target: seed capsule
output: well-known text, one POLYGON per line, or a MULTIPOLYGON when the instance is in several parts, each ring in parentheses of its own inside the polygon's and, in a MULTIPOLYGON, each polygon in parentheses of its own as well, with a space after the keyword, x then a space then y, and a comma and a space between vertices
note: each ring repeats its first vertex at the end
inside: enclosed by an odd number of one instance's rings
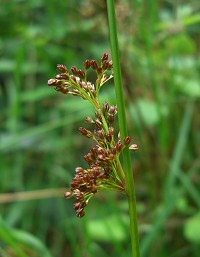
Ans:
POLYGON ((72 195, 72 193, 70 192, 65 192, 64 197, 66 198, 70 198, 72 195))
POLYGON ((98 66, 97 62, 95 60, 91 60, 90 64, 91 62, 91 67, 95 70, 97 70, 98 66))
POLYGON ((62 73, 68 73, 68 70, 65 65, 59 64, 57 64, 57 70, 62 73))
POLYGON ((123 145, 121 141, 118 141, 116 145, 116 149, 119 153, 122 149, 123 145))
POLYGON ((65 73, 61 73, 57 75, 56 74, 56 79, 63 79, 68 80, 69 79, 69 75, 65 73))
POLYGON ((79 209, 78 211, 77 209, 77 217, 81 218, 81 216, 82 218, 85 214, 83 209, 79 209))
POLYGON ((77 76, 78 74, 78 69, 74 66, 72 66, 71 69, 72 73, 77 76))
POLYGON ((111 134, 109 133, 108 132, 105 136, 107 142, 111 142, 112 138, 111 134))
POLYGON ((93 119, 92 118, 88 116, 89 117, 86 117, 85 121, 86 119, 86 122, 90 123, 94 123, 93 119))
POLYGON ((92 132, 88 130, 83 127, 80 127, 79 130, 80 134, 81 134, 89 138, 93 137, 93 136, 92 132))
POLYGON ((109 127, 109 134, 113 136, 114 134, 114 128, 113 127, 109 127))
POLYGON ((124 145, 129 145, 131 140, 131 137, 130 136, 126 136, 124 139, 124 145))
POLYGON ((136 144, 132 144, 129 148, 129 149, 134 151, 138 149, 138 145, 136 144))
POLYGON ((48 86, 52 86, 56 85, 57 81, 57 79, 52 78, 54 79, 49 79, 48 82, 48 86))
POLYGON ((99 67, 96 69, 98 74, 102 74, 102 69, 103 68, 99 67))
POLYGON ((84 65, 85 69, 89 69, 91 65, 90 61, 88 60, 87 59, 84 63, 84 65))
POLYGON ((109 65, 109 62, 106 60, 105 59, 102 63, 102 69, 104 70, 108 69, 109 65))
POLYGON ((102 62, 106 60, 107 62, 108 58, 108 53, 104 53, 101 58, 101 60, 102 62))
POLYGON ((85 77, 85 72, 84 71, 79 69, 77 73, 79 74, 77 75, 81 78, 79 79, 84 79, 85 77))
POLYGON ((109 108, 109 104, 106 102, 104 102, 102 110, 104 115, 108 112, 109 108))
POLYGON ((81 167, 76 167, 75 172, 78 173, 83 173, 84 171, 85 170, 81 167))

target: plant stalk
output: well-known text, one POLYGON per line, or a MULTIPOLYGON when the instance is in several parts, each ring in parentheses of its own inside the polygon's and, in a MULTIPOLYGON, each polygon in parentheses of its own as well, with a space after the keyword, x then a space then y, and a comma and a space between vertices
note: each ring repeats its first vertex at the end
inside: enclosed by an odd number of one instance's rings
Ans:
MULTIPOLYGON (((114 74, 114 79, 116 98, 118 110, 118 116, 120 132, 120 136, 123 140, 127 135, 127 131, 125 111, 125 106, 122 87, 122 80, 120 64, 119 57, 119 51, 117 35, 116 21, 115 12, 115 7, 114 0, 107 0, 107 7, 109 27, 110 38, 110 42, 112 55, 114 74)), ((128 198, 129 205, 130 225, 130 229, 132 249, 132 257, 140 257, 139 245, 138 228, 137 222, 136 203, 135 191, 134 182, 131 163, 130 150, 126 147, 123 151, 123 159, 126 178, 126 191, 128 198)))

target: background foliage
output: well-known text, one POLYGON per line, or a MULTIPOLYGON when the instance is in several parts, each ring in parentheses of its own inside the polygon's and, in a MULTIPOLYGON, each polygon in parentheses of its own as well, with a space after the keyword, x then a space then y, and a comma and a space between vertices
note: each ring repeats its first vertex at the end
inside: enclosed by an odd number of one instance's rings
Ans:
MULTIPOLYGON (((65 256, 85 257, 131 256, 128 228, 128 205, 123 196, 111 193, 97 196, 87 208, 87 215, 82 219, 77 219, 72 209, 73 202, 62 198, 66 186, 69 186, 75 166, 85 165, 81 157, 89 149, 84 138, 77 134, 79 125, 83 123, 85 116, 91 113, 90 107, 82 100, 58 94, 47 86, 47 80, 56 74, 55 68, 57 63, 62 63, 70 67, 74 65, 81 68, 82 62, 86 59, 99 59, 103 52, 109 52, 109 34, 105 1, 89 0, 46 1, 42 0, 14 0, 10 1, 0 0, 0 96, 1 114, 0 149, 1 153, 0 164, 0 257, 65 256)), ((200 246, 200 174, 200 147, 200 121, 199 116, 200 100, 200 1, 151 0, 147 1, 133 0, 116 1, 121 61, 129 131, 134 143, 138 143, 139 149, 133 156, 133 169, 136 185, 140 238, 141 256, 178 257, 199 256, 200 246)), ((115 103, 113 85, 108 85, 102 91, 102 99, 115 103)))

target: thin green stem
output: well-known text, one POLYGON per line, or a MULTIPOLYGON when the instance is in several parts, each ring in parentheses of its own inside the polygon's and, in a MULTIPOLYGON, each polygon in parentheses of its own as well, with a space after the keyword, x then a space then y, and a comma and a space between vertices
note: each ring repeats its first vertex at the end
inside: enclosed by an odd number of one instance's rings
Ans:
MULTIPOLYGON (((120 64, 119 57, 119 51, 117 35, 116 22, 114 0, 107 0, 107 6, 109 26, 111 48, 114 72, 114 78, 115 86, 116 98, 118 109, 118 114, 120 133, 122 140, 127 136, 126 118, 125 113, 125 107, 122 86, 122 81, 120 64)), ((123 155, 124 167, 126 175, 126 190, 128 197, 129 206, 130 222, 130 228, 132 248, 132 257, 140 257, 139 244, 138 233, 137 220, 136 205, 136 201, 134 185, 134 181, 132 171, 131 159, 129 149, 126 147, 123 151, 123 155)))

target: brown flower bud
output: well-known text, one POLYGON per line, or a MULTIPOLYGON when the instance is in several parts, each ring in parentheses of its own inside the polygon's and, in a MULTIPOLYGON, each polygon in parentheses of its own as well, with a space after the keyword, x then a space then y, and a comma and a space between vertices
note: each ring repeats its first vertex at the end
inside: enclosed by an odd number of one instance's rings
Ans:
POLYGON ((111 105, 113 106, 110 106, 109 111, 110 114, 116 114, 117 110, 117 107, 115 105, 111 105))
POLYGON ((104 155, 100 154, 97 156, 98 160, 103 161, 107 160, 106 159, 104 155))
POLYGON ((113 136, 114 134, 114 128, 113 127, 109 127, 109 129, 108 129, 110 134, 113 136))
POLYGON ((81 79, 85 79, 85 72, 84 71, 79 69, 78 71, 78 75, 80 78, 81 79))
POLYGON ((55 86, 57 82, 57 79, 53 78, 51 79, 49 79, 48 82, 48 86, 55 86))
POLYGON ((68 87, 65 86, 61 87, 61 88, 60 92, 64 94, 68 94, 69 92, 69 91, 68 87))
POLYGON ((81 203, 79 202, 75 203, 73 206, 74 210, 76 210, 80 209, 80 207, 81 203))
POLYGON ((93 137, 93 136, 92 132, 82 127, 80 127, 79 130, 80 134, 81 134, 89 138, 93 137))
POLYGON ((118 140, 120 140, 121 135, 120 134, 120 130, 118 133, 118 140))
POLYGON ((95 146, 90 149, 90 150, 93 155, 96 156, 98 153, 97 146, 96 148, 95 146))
POLYGON ((94 183, 91 188, 92 193, 95 194, 97 191, 97 187, 94 183))
POLYGON ((85 170, 81 167, 76 167, 75 172, 78 173, 83 173, 84 171, 85 170))
POLYGON ((94 123, 93 119, 92 118, 88 116, 89 117, 85 117, 87 118, 85 119, 87 123, 94 123))
POLYGON ((91 153, 87 153, 89 154, 84 155, 84 157, 83 157, 86 162, 90 164, 93 160, 93 157, 91 153))
POLYGON ((104 115, 108 112, 109 108, 109 104, 106 102, 103 103, 102 111, 104 115))
POLYGON ((85 214, 83 209, 79 209, 78 211, 77 209, 77 215, 76 213, 77 217, 79 217, 80 218, 84 216, 85 214))
POLYGON ((98 66, 97 62, 95 60, 91 60, 90 62, 91 66, 94 70, 97 70, 98 66))
POLYGON ((118 153, 119 152, 122 150, 123 146, 122 142, 120 141, 118 141, 116 145, 116 149, 118 153))
POLYGON ((68 80, 69 79, 69 75, 65 73, 61 73, 57 75, 56 74, 56 79, 63 79, 68 80))
POLYGON ((108 53, 104 53, 101 58, 102 63, 104 60, 108 60, 108 53))
POLYGON ((78 69, 74 66, 72 66, 71 69, 72 73, 76 76, 78 75, 78 69))
POLYGON ((102 74, 102 69, 103 68, 99 67, 97 68, 97 72, 99 75, 102 74))
POLYGON ((130 136, 126 136, 124 139, 124 145, 129 145, 131 140, 131 137, 130 136))
POLYGON ((66 198, 70 198, 72 195, 72 193, 70 192, 65 192, 64 197, 66 198))
POLYGON ((108 68, 109 70, 112 69, 113 65, 112 61, 113 60, 109 61, 108 65, 109 63, 108 68))
POLYGON ((104 132, 101 128, 101 130, 97 130, 97 132, 95 129, 95 133, 100 139, 104 139, 104 132))
POLYGON ((67 86, 64 84, 60 85, 57 85, 55 89, 55 90, 64 94, 68 94, 69 92, 68 86, 67 86))
POLYGON ((100 120, 97 118, 95 121, 95 130, 100 130, 102 128, 102 124, 100 120))
POLYGON ((107 70, 109 66, 109 62, 106 60, 105 59, 102 63, 102 68, 103 70, 107 70))
POLYGON ((110 143, 112 139, 112 135, 109 133, 108 133, 105 135, 106 141, 110 143))
POLYGON ((80 207, 83 208, 87 205, 86 201, 82 201, 84 202, 81 202, 80 207))
POLYGON ((114 121, 114 114, 110 114, 109 112, 108 117, 108 121, 111 123, 115 122, 114 121))
POLYGON ((89 69, 91 64, 89 60, 86 60, 84 63, 84 65, 85 69, 89 69))
POLYGON ((80 95, 80 91, 77 89, 72 89, 72 95, 76 96, 80 95))
POLYGON ((112 160, 113 160, 115 156, 110 152, 107 154, 107 159, 112 160))
POLYGON ((111 147, 111 151, 114 156, 117 152, 116 147, 115 145, 112 149, 111 147))
POLYGON ((70 75, 70 78, 75 82, 77 82, 77 80, 75 76, 74 75, 70 75))
POLYGON ((57 70, 62 73, 68 73, 68 70, 65 65, 59 64, 57 64, 57 70))
POLYGON ((98 144, 102 147, 105 147, 105 143, 101 140, 98 140, 98 144))

